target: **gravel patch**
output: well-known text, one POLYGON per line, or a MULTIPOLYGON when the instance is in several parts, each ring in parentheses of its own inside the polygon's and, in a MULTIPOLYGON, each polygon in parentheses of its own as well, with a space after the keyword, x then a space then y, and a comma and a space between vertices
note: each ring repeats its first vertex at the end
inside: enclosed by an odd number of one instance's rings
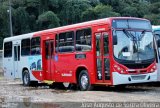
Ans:
MULTIPOLYGON (((44 85, 40 85, 36 87, 24 87, 20 81, 18 80, 9 80, 2 77, 0 77, 0 104, 1 102, 6 103, 14 103, 18 102, 23 103, 53 103, 51 104, 58 102, 160 102, 160 88, 159 86, 151 85, 144 85, 132 86, 128 86, 124 89, 120 90, 113 87, 96 87, 91 91, 85 91, 61 89, 52 89, 48 87, 50 86, 44 85)), ((59 107, 58 105, 55 107, 59 107)))

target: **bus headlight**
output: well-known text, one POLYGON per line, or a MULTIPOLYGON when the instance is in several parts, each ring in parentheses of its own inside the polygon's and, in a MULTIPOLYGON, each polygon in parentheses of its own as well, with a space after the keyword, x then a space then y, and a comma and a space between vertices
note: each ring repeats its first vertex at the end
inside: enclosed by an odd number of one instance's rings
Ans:
POLYGON ((149 71, 150 72, 155 72, 157 68, 155 64, 149 71))
POLYGON ((115 64, 114 67, 114 71, 118 72, 122 74, 125 74, 125 72, 123 68, 115 64))

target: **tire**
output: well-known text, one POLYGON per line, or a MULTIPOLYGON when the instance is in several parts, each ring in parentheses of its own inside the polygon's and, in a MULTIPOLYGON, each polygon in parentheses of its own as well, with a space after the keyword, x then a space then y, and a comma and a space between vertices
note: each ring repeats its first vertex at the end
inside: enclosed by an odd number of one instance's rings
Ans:
POLYGON ((24 70, 22 79, 23 81, 23 85, 26 86, 30 86, 31 83, 30 78, 29 71, 28 70, 24 70))
POLYGON ((88 91, 92 89, 92 85, 90 84, 90 80, 87 70, 82 70, 79 75, 79 79, 78 80, 79 86, 81 91, 88 91))

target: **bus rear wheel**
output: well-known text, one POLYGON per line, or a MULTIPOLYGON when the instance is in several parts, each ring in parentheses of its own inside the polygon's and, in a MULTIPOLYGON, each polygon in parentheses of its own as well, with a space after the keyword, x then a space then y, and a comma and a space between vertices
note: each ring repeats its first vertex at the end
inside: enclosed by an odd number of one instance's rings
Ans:
POLYGON ((87 91, 92 89, 92 85, 90 84, 90 80, 87 70, 82 70, 79 75, 79 81, 78 79, 80 90, 83 91, 87 91))
POLYGON ((22 79, 23 81, 23 85, 26 86, 30 86, 31 83, 30 78, 29 71, 28 70, 24 70, 22 79))

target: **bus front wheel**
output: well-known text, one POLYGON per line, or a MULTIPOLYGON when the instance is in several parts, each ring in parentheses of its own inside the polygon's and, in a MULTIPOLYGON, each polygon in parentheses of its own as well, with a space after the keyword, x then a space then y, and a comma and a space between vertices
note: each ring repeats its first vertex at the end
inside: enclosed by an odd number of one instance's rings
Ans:
POLYGON ((23 85, 25 86, 29 86, 31 82, 30 79, 29 71, 28 70, 24 70, 23 75, 22 79, 23 77, 22 81, 23 79, 23 85))
POLYGON ((78 79, 79 83, 79 86, 81 91, 87 91, 92 89, 92 85, 90 84, 90 80, 87 70, 82 70, 79 75, 79 81, 78 79))

